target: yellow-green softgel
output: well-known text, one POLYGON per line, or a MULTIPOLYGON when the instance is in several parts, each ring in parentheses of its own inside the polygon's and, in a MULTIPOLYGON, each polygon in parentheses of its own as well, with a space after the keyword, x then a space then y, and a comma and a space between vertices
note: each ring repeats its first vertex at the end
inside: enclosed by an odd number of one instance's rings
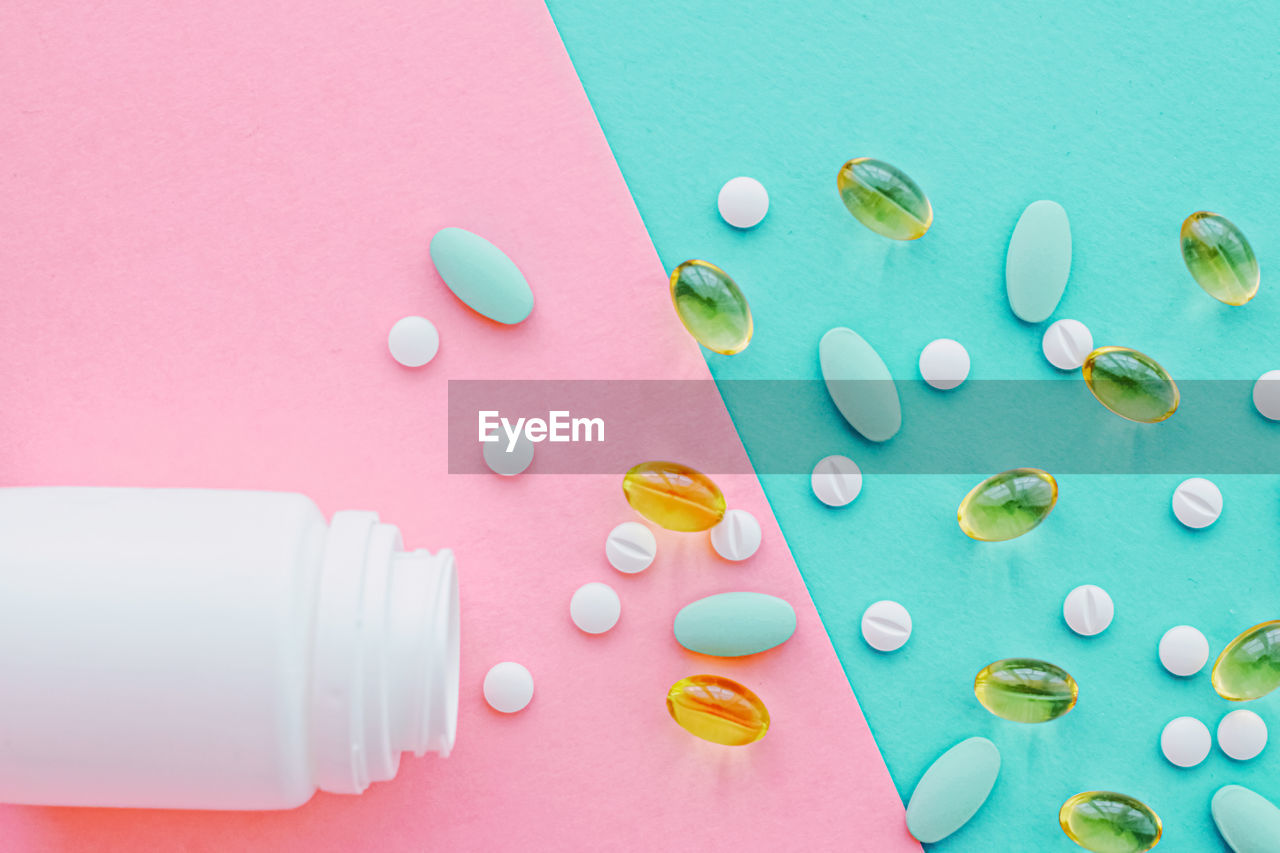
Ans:
POLYGON ((1064 670, 1043 660, 1014 658, 996 661, 979 672, 974 683, 975 694, 983 706, 998 717, 1019 723, 1037 723, 1048 722, 1064 715, 1074 707, 1078 694, 1077 682, 1064 670))
POLYGON ((1212 672, 1212 683, 1217 693, 1226 699, 1239 701, 1259 698, 1280 687, 1280 620, 1273 620, 1252 627, 1231 641, 1216 660, 1212 672))
POLYGON ((1165 420, 1176 411, 1179 401, 1179 392, 1172 378, 1154 359, 1130 348, 1110 346, 1093 350, 1082 365, 1083 376, 1094 397, 1111 411, 1129 420, 1145 423, 1155 423, 1165 420))
POLYGON ((856 158, 845 163, 838 173, 838 187, 841 198, 849 212, 869 229, 886 237, 899 240, 912 240, 921 237, 930 227, 933 215, 931 205, 926 195, 910 177, 890 164, 870 158, 856 158))
POLYGON ((1161 836, 1162 828, 1160 819, 1149 807, 1133 797, 1113 792, 1092 791, 1077 794, 1064 803, 1059 814, 1060 825, 1065 833, 1080 846, 1095 853, 1141 853, 1155 847, 1161 836))
POLYGON ((739 287, 724 270, 713 264, 699 260, 689 260, 677 266, 670 278, 670 292, 675 309, 683 325, 700 344, 715 352, 730 355, 740 352, 748 346, 752 336, 753 324, 749 306, 739 287))
POLYGON ((1254 297, 1259 289, 1260 277, 1259 266, 1250 244, 1238 227, 1224 217, 1204 210, 1189 215, 1181 227, 1181 248, 1184 261, 1193 278, 1207 293, 1223 303, 1234 306, 1244 305, 1254 297))
POLYGON ((979 541, 1003 541, 1021 536, 1041 523, 1056 505, 1057 487, 1055 479, 1045 471, 1032 468, 1017 468, 997 474, 985 480, 968 493, 960 505, 957 513, 959 525, 965 534, 979 541))

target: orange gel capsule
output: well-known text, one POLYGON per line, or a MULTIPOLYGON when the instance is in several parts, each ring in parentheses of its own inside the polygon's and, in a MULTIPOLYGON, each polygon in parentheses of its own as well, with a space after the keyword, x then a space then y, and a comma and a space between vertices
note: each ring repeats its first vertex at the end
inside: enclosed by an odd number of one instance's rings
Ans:
POLYGON ((746 745, 763 738, 769 727, 769 714, 763 702, 750 690, 743 685, 730 679, 712 675, 694 675, 676 682, 669 691, 667 697, 667 708, 673 719, 688 732, 707 741, 728 746, 746 745))
POLYGON ((688 466, 672 462, 655 461, 642 463, 629 470, 624 477, 623 489, 628 503, 644 517, 666 529, 684 532, 702 531, 713 527, 721 521, 726 511, 726 503, 723 493, 710 478, 688 466))

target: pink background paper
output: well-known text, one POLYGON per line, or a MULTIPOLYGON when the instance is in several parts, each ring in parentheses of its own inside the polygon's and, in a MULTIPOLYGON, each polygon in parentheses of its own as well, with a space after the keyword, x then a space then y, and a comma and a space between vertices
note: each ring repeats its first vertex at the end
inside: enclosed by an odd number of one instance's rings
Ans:
POLYGON ((903 829, 902 807, 759 487, 750 474, 722 478, 730 503, 755 512, 766 528, 760 554, 740 567, 717 560, 703 535, 660 534, 660 560, 641 576, 621 577, 603 561, 602 538, 613 524, 631 518, 615 476, 448 476, 445 448, 447 378, 705 378, 706 366, 670 311, 663 272, 546 11, 536 2, 434 2, 82 3, 47 0, 0 5, 0 87, 5 159, 0 166, 0 483, 181 485, 300 490, 325 509, 374 508, 402 527, 409 545, 456 548, 464 598, 462 702, 458 744, 451 759, 405 760, 398 779, 354 798, 322 794, 302 809, 278 814, 0 808, 0 847, 7 849, 579 849, 919 849, 903 829), (717 661, 681 651, 669 630, 677 606, 705 594, 742 587, 780 594, 799 609, 797 635, 780 649, 745 661, 717 661), (487 322, 455 301, 432 271, 426 248, 431 233, 456 224, 492 238, 520 264, 537 294, 533 316, 516 329, 487 322), (766 699, 775 723, 766 740, 743 750, 695 741, 668 718, 662 700, 672 681, 705 670, 740 678, 766 699), (613 583, 625 602, 622 620, 611 634, 590 638, 571 626, 566 607, 571 590, 590 579, 613 583), (440 356, 419 372, 398 367, 385 352, 386 329, 410 312, 432 317, 443 335, 440 356), (534 672, 538 693, 525 713, 505 718, 484 705, 479 686, 489 664, 517 658, 534 672))

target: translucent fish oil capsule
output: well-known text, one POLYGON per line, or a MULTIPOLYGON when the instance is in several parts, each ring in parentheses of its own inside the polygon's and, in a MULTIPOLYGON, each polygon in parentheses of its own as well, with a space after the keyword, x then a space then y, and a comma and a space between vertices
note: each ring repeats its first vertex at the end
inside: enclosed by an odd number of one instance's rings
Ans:
POLYGON ((667 697, 667 708, 673 719, 688 732, 707 741, 728 746, 748 745, 764 737, 769 727, 770 719, 765 705, 752 691, 736 681, 716 675, 694 675, 676 682, 669 691, 667 697))
POLYGON ((933 215, 931 205, 923 190, 907 175, 890 164, 870 158, 856 158, 845 163, 838 173, 838 189, 842 200, 849 212, 864 225, 876 233, 897 240, 914 240, 924 235, 931 225, 933 215))
POLYGON ((747 302, 738 286, 727 273, 716 265, 700 260, 689 260, 676 267, 670 278, 670 292, 676 312, 688 332, 702 345, 715 352, 730 355, 740 352, 748 346, 753 332, 752 316, 747 302))
POLYGON ((1238 227, 1226 218, 1214 213, 1200 211, 1188 216, 1181 228, 1181 248, 1184 261, 1193 278, 1210 296, 1228 305, 1240 306, 1251 300, 1258 292, 1260 280, 1259 266, 1250 244, 1238 227))
POLYGON ((1212 669, 1212 683, 1217 693, 1226 699, 1239 701, 1259 698, 1280 687, 1280 620, 1273 620, 1252 627, 1231 641, 1217 659, 1212 669))
POLYGON ((1041 523, 1057 503, 1057 481, 1047 472, 1033 468, 1017 468, 994 475, 971 490, 961 503, 958 510, 959 525, 966 535, 979 541, 1003 541, 1023 535, 1041 523))
POLYGON ((1095 853, 1141 853, 1154 847, 1160 839, 1162 831, 1161 821, 1152 809, 1133 797, 1113 792, 1092 791, 1078 794, 1066 801, 1060 809, 1059 820, 1063 830, 1077 845, 1095 853))
POLYGON ((629 470, 624 477, 623 489, 628 503, 644 517, 666 529, 684 532, 692 532, 710 529, 721 521, 726 511, 726 501, 719 487, 707 476, 686 465, 672 462, 655 461, 642 463, 629 470))
POLYGON ((975 694, 982 705, 996 716, 1015 722, 1026 723, 1048 722, 1064 715, 1074 707, 1078 694, 1078 687, 1074 678, 1061 668, 1041 660, 1016 658, 996 661, 979 672, 974 683, 975 694))
POLYGON ((1109 346, 1096 349, 1086 358, 1082 368, 1084 379, 1095 398, 1109 410, 1129 420, 1144 423, 1155 423, 1165 420, 1175 412, 1179 403, 1179 392, 1172 378, 1154 359, 1130 348, 1109 346))

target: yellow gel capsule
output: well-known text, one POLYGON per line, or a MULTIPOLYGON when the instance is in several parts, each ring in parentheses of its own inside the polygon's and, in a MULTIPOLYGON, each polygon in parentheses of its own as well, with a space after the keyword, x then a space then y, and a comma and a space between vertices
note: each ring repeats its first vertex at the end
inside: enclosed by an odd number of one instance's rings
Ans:
POLYGON ((1240 701, 1259 698, 1280 687, 1280 620, 1273 620, 1252 627, 1230 642, 1216 660, 1212 672, 1212 683, 1216 692, 1225 699, 1240 701))
POLYGON ((1260 280, 1259 266, 1250 244, 1238 227, 1226 218, 1214 213, 1200 211, 1188 216, 1181 228, 1181 248, 1184 261, 1193 278, 1209 295, 1228 305, 1240 306, 1251 300, 1258 292, 1260 280))
POLYGON ((996 661, 979 672, 975 679, 974 688, 975 694, 983 706, 998 717, 1019 723, 1037 723, 1048 722, 1064 715, 1074 707, 1078 694, 1078 684, 1067 672, 1052 664, 1041 660, 1016 658, 996 661))
POLYGON ((1095 398, 1109 410, 1129 420, 1144 423, 1155 423, 1165 420, 1175 412, 1179 403, 1179 392, 1172 378, 1154 359, 1130 348, 1110 346, 1096 349, 1086 357, 1082 367, 1084 380, 1095 398))
POLYGON ((721 522, 726 510, 724 494, 710 478, 688 466, 673 462, 655 461, 642 463, 629 470, 624 477, 623 489, 628 503, 643 516, 662 527, 673 531, 690 532, 706 530, 721 522))
POLYGON ((931 205, 926 195, 910 177, 890 164, 870 158, 856 158, 845 163, 838 173, 837 184, 842 201, 853 216, 874 232, 896 240, 914 240, 924 235, 931 225, 933 215, 931 205))
POLYGON ((714 352, 730 355, 740 352, 748 346, 753 332, 753 323, 748 303, 737 285, 727 273, 716 265, 700 260, 689 260, 676 267, 670 278, 671 297, 678 316, 688 332, 701 344, 714 352))
POLYGON ((1152 809, 1133 797, 1113 792, 1093 791, 1078 794, 1067 800, 1060 809, 1059 820, 1063 830, 1076 844, 1095 853, 1141 853, 1155 847, 1162 834, 1161 821, 1152 809))
POLYGON ((985 480, 969 492, 960 504, 957 515, 960 527, 967 536, 980 541, 1002 541, 1015 538, 1028 532, 1042 522, 1055 507, 1057 496, 1057 481, 1045 471, 1033 468, 1017 468, 997 474, 985 480))
POLYGON ((764 737, 769 727, 770 719, 765 705, 753 692, 740 683, 727 678, 711 675, 694 675, 676 682, 670 689, 667 696, 667 708, 673 719, 688 732, 707 741, 728 746, 738 746, 752 743, 764 737))

